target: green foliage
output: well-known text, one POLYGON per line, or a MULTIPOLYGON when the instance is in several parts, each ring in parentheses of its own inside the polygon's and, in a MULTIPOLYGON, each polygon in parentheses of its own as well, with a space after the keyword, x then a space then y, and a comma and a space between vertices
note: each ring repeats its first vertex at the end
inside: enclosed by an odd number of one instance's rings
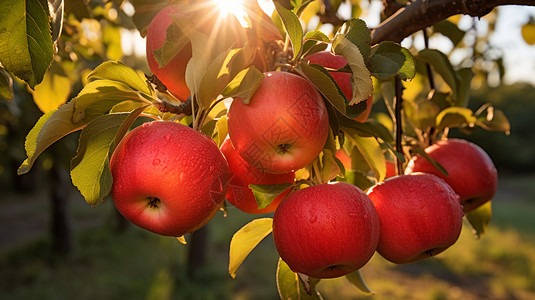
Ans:
POLYGON ((300 278, 300 275, 292 271, 286 263, 281 259, 279 259, 276 276, 278 292, 281 299, 301 300, 312 299, 322 299, 321 295, 316 290, 316 286, 320 280, 319 279, 311 278, 305 275, 300 278))
POLYGON ((277 197, 293 185, 289 183, 283 183, 281 184, 270 185, 254 184, 250 184, 249 187, 252 191, 255 197, 259 210, 268 207, 273 201, 277 197))
POLYGON ((53 58, 53 43, 50 29, 48 5, 46 0, 31 1, 19 0, 13 1, 1 1, 0 6, 0 61, 5 68, 10 71, 18 77, 27 82, 32 89, 41 82, 53 58))

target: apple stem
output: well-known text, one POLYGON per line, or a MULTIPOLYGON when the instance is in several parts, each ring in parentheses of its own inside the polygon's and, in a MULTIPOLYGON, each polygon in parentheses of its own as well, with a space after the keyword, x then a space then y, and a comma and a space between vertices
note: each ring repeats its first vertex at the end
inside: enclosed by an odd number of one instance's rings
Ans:
MULTIPOLYGON (((402 146, 402 137, 403 133, 402 128, 402 106, 403 98, 402 100, 403 91, 403 87, 401 83, 401 79, 397 77, 395 79, 395 110, 396 144, 396 151, 401 154, 405 153, 404 152, 402 146)), ((396 161, 397 165, 396 170, 396 174, 401 175, 403 172, 403 163, 396 155, 396 161)))

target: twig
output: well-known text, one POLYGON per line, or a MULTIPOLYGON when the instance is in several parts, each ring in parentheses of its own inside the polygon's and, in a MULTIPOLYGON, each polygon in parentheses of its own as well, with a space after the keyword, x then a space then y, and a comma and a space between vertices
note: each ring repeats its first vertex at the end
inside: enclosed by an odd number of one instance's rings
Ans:
MULTIPOLYGON (((401 79, 397 77, 395 79, 395 117, 396 139, 396 151, 402 154, 404 153, 402 143, 402 137, 403 133, 402 128, 402 109, 403 101, 402 97, 403 91, 403 87, 401 83, 401 79)), ((398 175, 402 174, 403 168, 403 163, 396 155, 397 169, 396 167, 398 175)))
POLYGON ((535 6, 534 0, 437 0, 415 0, 399 10, 375 28, 372 32, 372 38, 371 45, 376 44, 382 41, 392 41, 399 42, 409 35, 432 25, 451 16, 458 14, 466 14, 475 17, 480 17, 489 13, 494 7, 502 5, 524 5, 535 6))

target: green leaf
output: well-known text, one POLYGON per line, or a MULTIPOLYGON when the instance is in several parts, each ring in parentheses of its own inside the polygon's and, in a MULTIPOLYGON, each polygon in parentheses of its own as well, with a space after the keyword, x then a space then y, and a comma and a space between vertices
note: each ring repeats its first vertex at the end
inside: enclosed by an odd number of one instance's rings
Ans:
POLYGON ((285 29, 289 37, 292 44, 293 50, 293 58, 295 59, 299 54, 301 50, 303 39, 303 29, 299 20, 299 19, 295 13, 285 8, 280 4, 278 2, 274 2, 277 11, 281 19, 285 29))
POLYGON ((431 65, 434 69, 444 80, 455 94, 457 93, 457 84, 459 80, 458 76, 446 55, 439 51, 434 49, 425 49, 418 52, 417 59, 422 61, 431 65))
POLYGON ((153 51, 154 56, 160 68, 162 68, 168 64, 179 52, 191 42, 185 33, 173 22, 167 29, 166 34, 166 39, 164 43, 160 48, 153 51))
POLYGON ((413 152, 418 154, 425 158, 426 159, 440 172, 444 175, 446 176, 450 176, 449 175, 446 169, 439 163, 426 153, 424 149, 420 147, 416 147, 412 149, 413 152))
POLYGON ((477 120, 473 113, 469 108, 457 107, 451 107, 443 110, 438 114, 435 121, 436 127, 439 132, 447 128, 467 126, 473 126, 477 120))
POLYGON ((14 97, 13 84, 13 80, 10 75, 4 68, 0 67, 0 100, 5 100, 12 101, 13 97, 14 97))
POLYGON ((0 61, 2 65, 16 76, 27 82, 32 89, 41 82, 46 71, 52 62, 54 49, 53 44, 49 19, 48 4, 46 0, 36 0, 32 1, 20 0, 15 0, 11 1, 0 1, 0 61))
POLYGON ((358 47, 347 38, 345 37, 339 37, 342 35, 337 35, 333 41, 333 49, 335 54, 344 56, 348 63, 352 72, 352 86, 353 98, 349 100, 349 105, 352 105, 363 100, 366 100, 373 91, 373 85, 370 73, 365 63, 365 60, 358 47))
POLYGON ((250 222, 237 231, 233 236, 230 243, 229 262, 229 273, 233 279, 236 277, 236 271, 245 259, 256 246, 268 235, 272 232, 273 219, 269 218, 261 218, 259 219, 255 219, 250 222))
POLYGON ((135 91, 140 91, 148 95, 154 95, 154 91, 149 86, 145 80, 140 77, 136 71, 127 66, 121 62, 115 61, 106 61, 98 66, 88 75, 88 79, 105 79, 122 83, 135 91))
POLYGON ((326 34, 319 30, 314 30, 306 33, 304 37, 304 40, 312 40, 321 42, 326 43, 330 43, 331 41, 329 37, 326 34))
POLYGON ((57 141, 68 134, 81 129, 94 119, 108 112, 115 105, 125 100, 142 101, 138 94, 120 82, 107 80, 99 80, 88 83, 82 90, 77 97, 73 98, 70 102, 60 106, 57 110, 51 111, 41 117, 26 138, 25 147, 28 158, 22 163, 17 172, 19 175, 29 172, 33 164, 37 158, 44 150, 57 141))
POLYGON ((454 105, 462 107, 467 107, 469 101, 469 97, 471 89, 471 82, 474 76, 474 73, 471 68, 464 68, 466 69, 461 69, 457 71, 458 76, 459 80, 457 83, 457 92, 456 90, 454 105))
POLYGON ((360 270, 351 273, 345 276, 346 279, 356 287, 364 294, 369 296, 374 294, 374 292, 370 289, 369 288, 364 280, 364 279, 360 270))
POLYGON ((353 44, 357 46, 360 53, 364 61, 367 61, 370 55, 371 49, 370 43, 371 41, 371 32, 364 21, 360 19, 352 19, 345 22, 343 26, 339 29, 332 41, 333 48, 335 48, 339 42, 345 39, 349 40, 353 44))
POLYGON ((367 122, 363 123, 348 119, 344 119, 342 123, 343 127, 347 128, 351 128, 356 130, 360 136, 371 137, 377 137, 388 143, 392 143, 395 141, 390 131, 383 125, 375 120, 368 120, 367 122))
POLYGON ((467 218, 473 229, 473 232, 476 237, 479 238, 485 233, 492 218, 492 206, 491 201, 489 201, 474 210, 465 213, 467 218))
POLYGON ((250 184, 249 187, 252 191, 259 208, 260 209, 266 208, 268 206, 273 202, 273 200, 286 190, 293 184, 289 183, 283 183, 281 184, 268 185, 258 184, 250 184))
POLYGON ((375 177, 378 182, 384 180, 386 175, 386 163, 384 154, 380 144, 374 137, 364 137, 360 136, 356 130, 351 128, 343 128, 346 133, 346 138, 354 144, 359 151, 366 162, 370 168, 373 172, 375 177))
POLYGON ((508 119, 503 112, 502 110, 496 109, 491 105, 485 105, 476 112, 477 116, 477 120, 476 125, 477 125, 487 130, 494 131, 500 131, 504 132, 509 135, 510 131, 510 124, 508 119))
POLYGON ((253 66, 243 70, 235 76, 229 84, 224 89, 221 94, 225 97, 230 97, 234 98, 239 97, 246 104, 248 104, 250 99, 253 95, 256 90, 260 85, 265 75, 253 66))
POLYGON ((387 80, 396 76, 403 80, 406 80, 414 78, 416 70, 414 60, 410 51, 393 42, 386 41, 374 46, 371 51, 371 55, 368 61, 372 75, 381 80, 387 80))
POLYGON ((443 21, 437 23, 433 25, 433 31, 436 32, 440 33, 445 36, 449 38, 452 42, 454 47, 458 45, 462 40, 463 39, 466 32, 460 29, 453 23, 447 20, 443 20, 443 21))
POLYGON ((77 154, 71 161, 71 179, 73 183, 79 190, 88 204, 94 206, 103 201, 105 197, 109 194, 113 182, 109 166, 109 161, 116 146, 140 114, 147 106, 136 109, 130 113, 123 113, 102 115, 94 119, 83 129, 79 139, 78 145, 77 154))
MULTIPOLYGON (((169 0, 130 0, 129 2, 134 6, 135 10, 132 20, 137 28, 140 32, 143 37, 145 37, 146 29, 150 23, 152 19, 157 13, 161 9, 169 5, 169 0)), ((68 0, 66 4, 70 2, 75 0, 68 0)))
POLYGON ((304 284, 301 281, 298 274, 292 271, 286 263, 281 259, 279 259, 276 276, 277 286, 280 298, 286 300, 288 299, 293 300, 319 300, 323 299, 319 293, 315 289, 317 284, 319 283, 320 279, 310 278, 308 284, 310 291, 305 290, 304 284))
POLYGON ((343 174, 341 169, 337 161, 338 160, 335 156, 335 153, 329 149, 323 149, 321 157, 321 174, 318 174, 322 177, 322 182, 328 182, 336 178, 339 174, 343 174))
POLYGON ((346 113, 346 104, 348 104, 348 101, 338 85, 329 73, 323 66, 319 65, 309 65, 305 63, 300 63, 299 68, 304 74, 307 79, 313 83, 320 92, 329 102, 334 107, 341 113, 345 115, 346 113))

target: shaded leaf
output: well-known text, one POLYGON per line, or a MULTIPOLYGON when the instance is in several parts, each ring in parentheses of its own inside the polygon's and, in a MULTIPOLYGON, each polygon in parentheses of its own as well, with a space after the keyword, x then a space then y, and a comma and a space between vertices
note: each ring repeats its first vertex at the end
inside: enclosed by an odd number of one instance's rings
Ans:
POLYGON ((289 183, 282 183, 280 184, 269 185, 257 184, 250 184, 249 187, 252 191, 256 201, 259 209, 265 208, 271 204, 276 197, 277 197, 290 187, 293 184, 289 183))
POLYGON ((221 94, 225 97, 230 97, 234 98, 238 97, 246 104, 248 104, 250 99, 253 95, 256 90, 260 85, 265 75, 253 66, 243 70, 234 77, 230 83, 224 89, 221 94))
POLYGON ((329 73, 323 66, 314 64, 310 65, 303 63, 299 65, 299 69, 303 72, 306 78, 313 83, 320 92, 329 102, 334 107, 341 113, 345 115, 346 113, 346 105, 348 101, 338 85, 329 73))
POLYGON ((371 51, 370 43, 371 41, 371 32, 364 21, 360 19, 352 19, 345 22, 343 26, 338 30, 332 42, 333 48, 335 48, 338 43, 344 39, 348 40, 353 44, 357 46, 360 53, 364 61, 367 61, 371 51))
POLYGON ((414 60, 409 50, 400 46, 399 44, 392 42, 386 41, 372 47, 371 55, 368 61, 372 75, 382 80, 387 80, 397 75, 400 79, 405 80, 412 79, 415 75, 416 70, 414 60))
POLYGON ((431 65, 434 69, 444 80, 455 94, 457 93, 457 84, 459 80, 458 76, 446 55, 439 51, 434 49, 425 49, 420 51, 416 57, 420 60, 431 65))
POLYGON ((473 233, 477 238, 481 238, 486 231, 490 222, 492 218, 492 206, 491 201, 489 201, 474 210, 465 213, 466 217, 473 229, 473 233))
POLYGON ((299 20, 296 14, 290 10, 287 9, 277 2, 274 2, 277 11, 281 19, 285 29, 289 37, 292 44, 293 51, 293 55, 294 59, 298 56, 301 50, 303 38, 303 29, 299 20))
POLYGON ((280 298, 286 300, 308 300, 314 299, 318 300, 323 299, 320 294, 315 290, 316 286, 320 279, 310 278, 308 283, 310 287, 310 294, 306 291, 297 273, 293 272, 285 262, 281 259, 279 259, 276 276, 277 286, 280 298))
POLYGON ((54 50, 50 26, 48 4, 46 0, 24 1, 26 0, 17 0, 13 1, 0 1, 0 61, 4 67, 18 77, 27 82, 31 89, 41 82, 53 58, 53 52, 54 50))
POLYGON ((360 136, 356 130, 352 128, 343 128, 346 133, 346 138, 354 144, 370 168, 373 172, 375 177, 378 182, 384 180, 386 175, 386 164, 385 157, 383 153, 382 149, 378 141, 373 137, 364 137, 360 136))
MULTIPOLYGON (((169 0, 130 0, 129 2, 134 6, 135 10, 132 20, 139 31, 143 37, 145 37, 148 25, 149 25, 153 17, 157 14, 159 10, 169 5, 169 0)), ((68 0, 67 2, 74 1, 72 0, 68 0)))
POLYGON ((481 112, 477 113, 477 125, 487 130, 496 131, 500 131, 504 132, 508 135, 510 132, 510 123, 508 119, 505 115, 502 110, 496 109, 490 105, 486 105, 481 112))
POLYGON ((366 295, 373 295, 374 293, 367 285, 364 279, 360 270, 351 273, 345 276, 345 278, 361 291, 363 293, 366 295))
POLYGON ((457 46, 462 40, 463 39, 466 32, 460 29, 453 23, 448 20, 444 20, 442 21, 437 23, 433 25, 433 31, 441 34, 447 37, 452 41, 453 45, 453 46, 457 46))
POLYGON ((13 97, 14 97, 13 84, 13 80, 10 75, 4 68, 0 67, 0 100, 5 100, 12 101, 13 97))
POLYGON ((229 262, 229 273, 233 279, 236 277, 236 271, 245 259, 256 246, 268 235, 272 232, 273 219, 269 218, 261 218, 259 219, 255 219, 250 222, 237 231, 233 236, 230 243, 229 262))
POLYGON ((472 110, 467 108, 459 107, 451 107, 443 110, 437 115, 435 122, 436 129, 440 132, 446 128, 460 127, 465 126, 472 126, 476 122, 476 118, 473 114, 472 110))

